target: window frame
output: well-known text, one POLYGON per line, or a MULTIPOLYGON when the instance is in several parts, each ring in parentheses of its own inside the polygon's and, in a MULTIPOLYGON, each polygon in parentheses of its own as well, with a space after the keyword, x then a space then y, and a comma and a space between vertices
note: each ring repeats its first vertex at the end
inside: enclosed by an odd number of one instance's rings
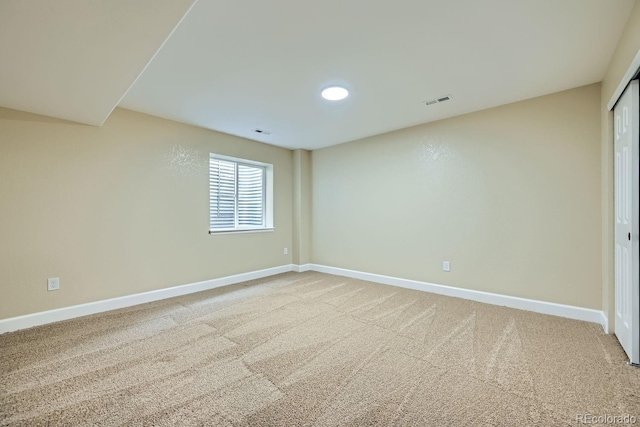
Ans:
POLYGON ((273 165, 268 163, 261 162, 240 158, 212 153, 210 153, 209 158, 209 235, 226 234, 268 232, 274 231, 273 220, 273 165), (212 160, 224 161, 234 163, 235 192, 234 197, 234 228, 211 228, 211 164, 212 160), (239 175, 238 171, 240 165, 249 167, 262 169, 262 212, 263 222, 261 226, 249 225, 251 226, 241 226, 238 224, 239 220, 239 201, 238 197, 239 175))

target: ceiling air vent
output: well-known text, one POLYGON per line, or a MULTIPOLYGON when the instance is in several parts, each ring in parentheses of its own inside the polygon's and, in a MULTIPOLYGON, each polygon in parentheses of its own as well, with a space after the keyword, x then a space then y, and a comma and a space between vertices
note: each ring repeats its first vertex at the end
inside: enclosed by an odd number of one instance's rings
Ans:
POLYGON ((271 132, 266 130, 260 129, 254 129, 253 131, 256 133, 264 135, 270 135, 271 133, 271 132))
POLYGON ((451 99, 451 95, 446 95, 435 99, 424 101, 423 100, 424 104, 428 106, 443 102, 447 101, 451 99))

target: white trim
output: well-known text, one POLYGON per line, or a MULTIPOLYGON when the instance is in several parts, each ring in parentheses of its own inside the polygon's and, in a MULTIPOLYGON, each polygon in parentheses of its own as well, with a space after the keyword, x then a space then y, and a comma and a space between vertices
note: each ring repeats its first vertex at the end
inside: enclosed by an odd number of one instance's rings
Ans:
POLYGON ((276 228, 257 228, 253 229, 232 229, 214 230, 210 230, 209 233, 211 235, 215 235, 236 234, 257 233, 270 232, 274 232, 276 228))
POLYGON ((640 68, 640 49, 630 64, 630 65, 616 89, 607 105, 608 110, 612 110, 624 91, 630 81, 640 68))
POLYGON ((273 214, 274 204, 273 181, 274 177, 273 172, 274 168, 273 164, 213 153, 209 153, 209 180, 211 179, 211 173, 212 169, 211 165, 212 161, 221 161, 233 163, 235 178, 234 215, 234 228, 211 229, 211 195, 212 185, 210 180, 209 182, 209 193, 210 227, 209 234, 251 233, 258 232, 267 232, 274 231, 273 214), (262 169, 263 183, 262 189, 263 203, 262 209, 263 215, 263 225, 259 227, 240 227, 238 224, 238 205, 239 165, 262 169))
POLYGON ((193 293, 274 275, 292 271, 294 267, 290 264, 281 266, 194 283, 146 292, 62 308, 0 320, 0 334, 13 331, 98 313, 174 297, 193 293))
POLYGON ((238 157, 223 155, 215 153, 210 153, 210 159, 215 159, 230 162, 248 165, 251 166, 258 166, 264 168, 271 166, 272 168, 273 164, 264 162, 247 159, 242 158, 238 157))
POLYGON ((292 271, 297 272, 303 272, 310 271, 311 269, 312 264, 307 263, 307 264, 300 265, 296 265, 294 264, 292 268, 292 271))
POLYGON ((612 333, 609 330, 609 325, 608 318, 607 314, 603 311, 601 311, 601 316, 600 323, 607 334, 612 333))
POLYGON ((448 286, 412 280, 363 272, 315 264, 311 264, 309 268, 313 271, 342 276, 394 286, 476 301, 489 304, 502 306, 572 319, 585 321, 600 324, 607 333, 608 322, 603 312, 599 310, 516 297, 448 286))
POLYGON ((314 264, 294 265, 290 264, 281 266, 163 289, 41 312, 0 320, 0 334, 32 327, 141 304, 198 292, 292 271, 300 272, 313 271, 353 278, 394 286, 503 306, 600 324, 608 333, 608 318, 604 312, 597 310, 528 299, 460 288, 345 269, 314 264))

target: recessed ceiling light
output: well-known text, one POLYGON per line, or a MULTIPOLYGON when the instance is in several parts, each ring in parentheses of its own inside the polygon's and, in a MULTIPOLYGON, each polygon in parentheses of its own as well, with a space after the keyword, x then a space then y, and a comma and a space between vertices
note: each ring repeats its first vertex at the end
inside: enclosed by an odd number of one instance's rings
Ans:
POLYGON ((332 86, 324 89, 321 94, 323 98, 327 100, 334 101, 341 100, 347 97, 349 93, 347 89, 343 87, 337 86, 332 86))

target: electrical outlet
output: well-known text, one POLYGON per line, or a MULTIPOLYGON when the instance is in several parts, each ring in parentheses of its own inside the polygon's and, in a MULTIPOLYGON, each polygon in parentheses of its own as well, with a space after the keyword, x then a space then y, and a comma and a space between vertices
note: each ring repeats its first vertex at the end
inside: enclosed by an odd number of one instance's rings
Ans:
POLYGON ((442 264, 443 271, 448 272, 450 272, 450 262, 448 261, 443 261, 443 266, 442 264))
POLYGON ((285 247, 283 253, 285 255, 289 254, 288 253, 288 248, 285 247))
POLYGON ((60 286, 59 278, 48 278, 47 282, 48 290, 48 291, 52 291, 59 290, 60 286))

